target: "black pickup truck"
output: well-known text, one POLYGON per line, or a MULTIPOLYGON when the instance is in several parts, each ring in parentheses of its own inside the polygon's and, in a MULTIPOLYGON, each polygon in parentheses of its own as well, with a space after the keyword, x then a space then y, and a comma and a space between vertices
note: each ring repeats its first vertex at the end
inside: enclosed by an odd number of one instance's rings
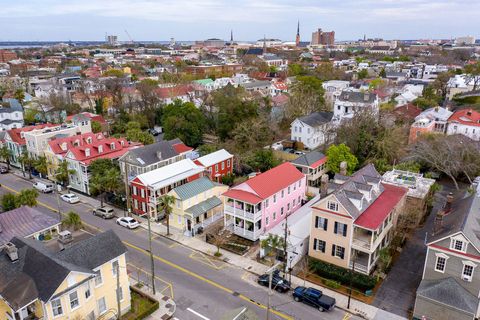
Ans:
POLYGON ((295 288, 293 292, 293 296, 295 301, 299 301, 312 306, 318 309, 323 312, 324 311, 330 311, 335 307, 336 301, 334 298, 324 295, 323 295, 321 291, 313 288, 308 288, 300 286, 295 288))

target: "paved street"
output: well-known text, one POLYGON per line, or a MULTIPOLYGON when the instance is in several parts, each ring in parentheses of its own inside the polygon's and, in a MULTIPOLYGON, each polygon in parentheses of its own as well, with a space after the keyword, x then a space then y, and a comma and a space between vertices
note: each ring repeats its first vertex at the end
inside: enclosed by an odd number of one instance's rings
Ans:
MULTIPOLYGON (((218 319, 228 311, 244 306, 251 308, 261 318, 266 318, 267 289, 256 284, 254 275, 241 269, 210 257, 158 235, 154 239, 154 245, 156 284, 157 290, 166 295, 173 297, 177 305, 176 318, 181 320, 212 319, 218 319)), ((104 220, 91 214, 91 208, 99 202, 91 198, 81 197, 83 202, 72 205, 61 201, 60 208, 63 213, 73 210, 80 214, 84 223, 100 230, 113 229, 124 242, 129 250, 127 257, 131 276, 147 282, 150 278, 150 262, 147 250, 148 246, 147 233, 144 229, 128 230, 115 224, 114 220, 104 220)), ((270 319, 344 319, 359 319, 337 308, 332 313, 322 313, 311 307, 294 302, 290 294, 282 294, 274 293, 271 300, 273 308, 270 319)), ((0 175, 0 193, 12 192, 31 187, 31 182, 27 181, 12 174, 0 175)), ((40 194, 38 210, 56 216, 57 202, 55 194, 40 194)), ((122 215, 123 211, 118 210, 117 215, 122 215)))

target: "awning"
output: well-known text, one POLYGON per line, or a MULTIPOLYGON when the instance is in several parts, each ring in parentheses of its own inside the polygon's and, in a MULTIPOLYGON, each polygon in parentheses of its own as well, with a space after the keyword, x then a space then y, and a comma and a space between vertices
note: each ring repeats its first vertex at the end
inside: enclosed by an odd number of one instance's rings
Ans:
POLYGON ((207 212, 216 207, 223 204, 222 203, 222 202, 218 197, 214 196, 199 203, 185 210, 185 212, 189 213, 195 218, 206 212, 207 212))

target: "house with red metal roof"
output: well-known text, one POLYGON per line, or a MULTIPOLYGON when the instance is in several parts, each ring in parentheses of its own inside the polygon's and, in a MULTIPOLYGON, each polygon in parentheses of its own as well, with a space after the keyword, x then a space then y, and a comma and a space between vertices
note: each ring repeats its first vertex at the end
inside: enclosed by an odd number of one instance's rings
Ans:
POLYGON ((50 142, 49 146, 60 154, 66 149, 67 150, 63 157, 67 161, 69 169, 75 172, 69 175, 69 183, 70 187, 83 193, 90 194, 89 181, 90 175, 89 166, 94 160, 101 159, 106 159, 117 160, 131 149, 139 146, 142 144, 129 142, 124 138, 105 137, 101 134, 77 135, 78 139, 65 138, 65 140, 60 139, 54 143, 50 142))
POLYGON ((469 108, 467 109, 457 110, 451 115, 447 121, 447 135, 460 134, 468 137, 473 140, 478 141, 480 140, 480 113, 473 109, 469 108))
POLYGON ((354 268, 355 271, 369 275, 375 268, 379 257, 379 251, 388 246, 392 239, 398 216, 403 213, 405 201, 408 189, 403 187, 382 183, 382 178, 373 165, 369 164, 350 176, 336 174, 333 181, 329 183, 327 196, 312 205, 312 219, 309 246, 309 254, 312 258, 320 260, 348 269, 354 268))
POLYGON ((223 194, 224 198, 224 223, 225 227, 237 235, 253 241, 258 240, 261 236, 280 223, 288 216, 301 207, 302 203, 306 197, 306 176, 302 173, 291 163, 286 162, 278 166, 256 176, 232 188, 223 194))
POLYGON ((10 164, 16 167, 20 168, 21 164, 19 160, 20 156, 27 151, 25 136, 24 134, 30 131, 37 130, 49 127, 53 127, 56 125, 50 124, 40 124, 33 126, 28 126, 21 128, 16 128, 6 131, 4 139, 4 143, 10 151, 10 164))

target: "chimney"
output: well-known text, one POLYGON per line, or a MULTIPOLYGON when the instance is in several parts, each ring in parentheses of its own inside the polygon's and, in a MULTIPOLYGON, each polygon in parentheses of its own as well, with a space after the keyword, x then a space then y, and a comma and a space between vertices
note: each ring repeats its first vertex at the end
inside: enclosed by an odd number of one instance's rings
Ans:
POLYGON ((159 160, 162 160, 162 155, 161 151, 156 151, 156 155, 159 160))
POLYGON ((370 97, 370 93, 369 92, 365 92, 364 95, 364 101, 367 102, 369 101, 370 97))
POLYGON ((6 252, 8 256, 12 262, 16 262, 18 259, 18 250, 16 246, 13 243, 9 242, 5 244, 6 250, 6 252))
POLYGON ((338 172, 342 175, 346 176, 347 174, 347 163, 346 161, 342 161, 340 164, 340 172, 338 172))
POLYGON ((444 209, 447 214, 449 210, 450 211, 452 204, 454 199, 453 194, 451 191, 447 196, 446 199, 447 199, 444 209))
POLYGON ((323 198, 327 195, 328 191, 329 177, 327 174, 323 174, 321 177, 320 193, 320 197, 323 198))

